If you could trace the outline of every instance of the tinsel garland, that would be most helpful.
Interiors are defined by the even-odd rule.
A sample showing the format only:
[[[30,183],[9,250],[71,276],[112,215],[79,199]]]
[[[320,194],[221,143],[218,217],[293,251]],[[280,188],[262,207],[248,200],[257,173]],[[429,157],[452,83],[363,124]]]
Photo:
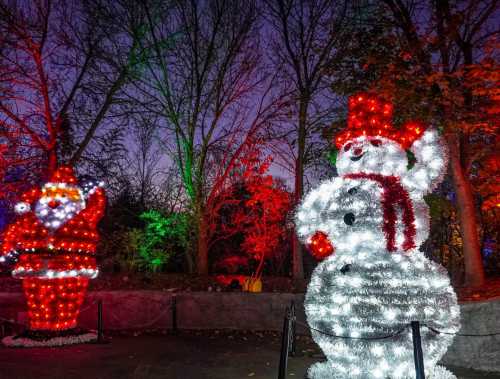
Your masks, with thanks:
[[[404,226],[404,233],[405,239],[401,248],[406,251],[415,247],[415,243],[414,239],[416,232],[414,223],[415,219],[412,203],[407,191],[403,187],[400,183],[397,177],[391,176],[386,176],[375,174],[357,173],[359,174],[349,174],[345,176],[346,178],[359,179],[366,179],[373,180],[381,184],[384,190],[382,194],[381,203],[383,207],[383,215],[384,219],[383,228],[387,241],[387,250],[391,252],[396,251],[396,232],[397,212],[395,206],[396,204],[402,212],[402,219]]]
[[[94,332],[75,332],[74,330],[70,330],[67,334],[43,338],[34,338],[31,336],[8,336],[2,339],[3,346],[12,347],[25,348],[42,347],[56,347],[93,342],[97,340],[97,334]]]

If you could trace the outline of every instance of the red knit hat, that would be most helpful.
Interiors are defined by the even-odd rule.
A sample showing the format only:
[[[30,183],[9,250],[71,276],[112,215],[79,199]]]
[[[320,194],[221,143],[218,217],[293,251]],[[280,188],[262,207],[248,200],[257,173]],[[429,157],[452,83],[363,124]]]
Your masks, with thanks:
[[[393,104],[374,94],[366,92],[361,92],[349,98],[349,112],[347,123],[347,128],[340,132],[336,137],[334,142],[339,149],[348,141],[361,136],[379,136],[391,139],[400,144],[404,150],[409,148],[415,140],[419,138],[425,130],[425,126],[421,123],[417,121],[406,122],[400,130],[393,128],[392,122],[393,110]]]

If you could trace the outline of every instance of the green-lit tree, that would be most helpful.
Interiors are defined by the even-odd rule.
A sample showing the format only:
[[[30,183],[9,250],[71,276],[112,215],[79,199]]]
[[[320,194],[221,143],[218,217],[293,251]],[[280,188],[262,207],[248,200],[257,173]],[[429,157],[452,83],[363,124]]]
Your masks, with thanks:
[[[150,0],[142,2],[138,13],[142,17],[144,37],[142,44],[143,71],[133,91],[134,95],[143,100],[142,107],[158,116],[157,122],[161,126],[162,146],[177,165],[188,202],[194,239],[190,245],[191,255],[189,270],[204,274],[208,273],[208,249],[210,237],[210,216],[211,203],[225,186],[233,166],[248,142],[264,125],[269,126],[270,114],[276,111],[283,111],[283,104],[279,104],[271,98],[271,87],[265,70],[260,70],[260,50],[257,26],[258,9],[255,1],[246,2],[244,6],[239,2],[220,0],[208,2],[190,1],[159,2]]]
[[[186,250],[189,240],[189,225],[187,213],[173,213],[166,215],[154,210],[149,210],[140,215],[140,219],[144,222],[145,226],[143,230],[134,230],[134,236],[135,248],[137,251],[137,262],[139,267],[148,271],[156,272],[161,270],[166,265],[177,249]]]

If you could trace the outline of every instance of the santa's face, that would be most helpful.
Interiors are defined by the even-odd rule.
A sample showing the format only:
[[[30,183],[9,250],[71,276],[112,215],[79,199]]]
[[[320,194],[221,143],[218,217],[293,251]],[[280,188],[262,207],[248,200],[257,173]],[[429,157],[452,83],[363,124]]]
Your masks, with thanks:
[[[380,200],[382,189],[373,181],[342,178],[337,177],[325,182],[308,194],[299,208],[296,219],[297,233],[306,241],[318,231],[325,233],[337,254],[352,254],[356,256],[361,253],[373,253],[377,251],[385,251],[386,244],[384,234],[382,230],[383,220],[383,213]]]
[[[382,137],[362,136],[347,142],[343,145],[338,154],[336,166],[339,174],[342,175],[361,172],[368,173],[375,173],[385,175],[393,175],[402,176],[407,170],[408,159],[405,152],[399,144],[389,139]]]
[[[55,230],[75,216],[79,212],[85,208],[85,201],[81,190],[74,186],[68,185],[64,183],[46,183],[42,189],[42,195],[35,207],[35,212],[39,220],[49,229]]]

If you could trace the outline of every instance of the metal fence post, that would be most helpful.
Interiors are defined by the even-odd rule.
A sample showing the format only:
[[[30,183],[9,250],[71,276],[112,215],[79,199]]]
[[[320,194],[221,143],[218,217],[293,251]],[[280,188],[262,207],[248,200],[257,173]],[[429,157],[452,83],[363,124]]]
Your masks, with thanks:
[[[290,350],[290,354],[292,357],[296,355],[296,313],[295,302],[292,300],[290,308],[290,322],[291,328],[290,345],[291,343]]]
[[[177,321],[177,298],[175,294],[173,294],[172,297],[171,312],[172,310],[172,332],[174,335],[177,334],[178,330]]]
[[[288,359],[290,343],[290,312],[288,308],[287,308],[284,320],[282,336],[280,357],[279,366],[278,379],[285,379],[287,374]]]
[[[98,300],[97,327],[97,343],[102,343],[104,342],[103,329],[103,306],[102,299]]]
[[[2,337],[2,338],[6,336],[6,328],[7,324],[6,322],[2,322],[1,324],[1,328],[0,337]]]
[[[425,379],[424,363],[423,356],[420,331],[420,321],[412,321],[411,323],[414,354],[414,358],[416,374],[416,379]]]

